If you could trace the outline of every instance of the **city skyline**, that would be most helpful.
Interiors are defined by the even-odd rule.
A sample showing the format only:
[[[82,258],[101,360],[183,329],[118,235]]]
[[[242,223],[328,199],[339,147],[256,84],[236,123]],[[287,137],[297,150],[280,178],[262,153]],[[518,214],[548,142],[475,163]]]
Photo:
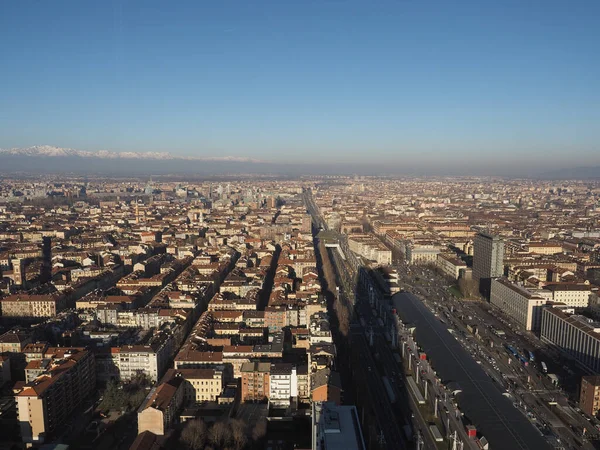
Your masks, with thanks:
[[[23,3],[2,5],[0,47],[7,68],[0,76],[0,99],[5,107],[0,114],[1,149],[47,144],[87,151],[167,152],[184,157],[213,158],[225,155],[268,161],[276,164],[337,163],[380,166],[392,170],[457,172],[460,168],[484,174],[492,167],[506,173],[532,165],[543,170],[600,164],[597,147],[600,95],[594,81],[599,68],[594,46],[600,36],[593,23],[600,6],[590,1],[571,6],[560,2],[505,2],[496,5],[467,2],[427,5],[410,2],[387,2],[375,6],[362,2],[263,3],[259,6],[235,3],[224,5],[182,2],[169,10],[159,3],[91,5],[70,3],[36,4],[34,9]]]

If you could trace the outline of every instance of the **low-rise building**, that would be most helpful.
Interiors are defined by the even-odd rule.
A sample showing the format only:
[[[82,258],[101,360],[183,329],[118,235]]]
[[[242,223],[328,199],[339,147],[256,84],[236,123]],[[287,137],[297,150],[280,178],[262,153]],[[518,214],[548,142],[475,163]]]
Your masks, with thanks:
[[[436,264],[438,268],[442,273],[446,277],[456,280],[461,276],[461,272],[465,271],[467,268],[467,264],[459,258],[453,254],[443,253],[438,253],[437,256]]]
[[[363,450],[367,448],[364,441],[357,411],[355,406],[339,406],[332,402],[315,402],[312,406],[312,450]]]
[[[328,368],[324,368],[315,372],[310,375],[311,400],[314,402],[332,402],[337,405],[341,405],[341,396],[342,390],[340,377],[338,373]]]
[[[179,413],[183,405],[185,396],[184,378],[175,371],[170,371],[160,384],[152,389],[138,410],[138,434],[148,431],[158,435],[165,435],[170,428],[177,422]]]
[[[22,351],[25,346],[31,342],[31,334],[21,329],[12,329],[1,335],[0,336],[0,353],[8,352],[9,353],[17,353]]]
[[[223,371],[216,369],[211,368],[207,369],[169,369],[165,376],[166,380],[178,376],[184,377],[184,402],[187,406],[210,401],[212,402],[217,401],[223,390]]]
[[[420,265],[435,264],[437,260],[437,256],[441,251],[441,246],[434,242],[428,242],[410,241],[406,243],[404,252],[406,261],[412,265]]]

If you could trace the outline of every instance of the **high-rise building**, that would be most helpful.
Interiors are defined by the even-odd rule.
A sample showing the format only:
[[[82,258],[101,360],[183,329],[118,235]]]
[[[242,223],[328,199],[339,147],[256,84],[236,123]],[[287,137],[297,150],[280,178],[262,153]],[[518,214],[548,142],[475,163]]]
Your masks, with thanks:
[[[473,279],[479,282],[480,292],[488,299],[490,295],[491,280],[504,275],[504,266],[503,262],[504,256],[504,242],[500,236],[484,233],[480,233],[475,236],[474,242],[473,265]]]
[[[53,348],[47,350],[43,357],[49,360],[44,372],[28,383],[15,395],[23,442],[27,444],[42,443],[50,436],[61,427],[71,414],[95,388],[96,380],[94,358],[93,354],[82,348]]]
[[[504,243],[501,237],[484,233],[479,233],[474,240],[473,269],[473,277],[478,280],[482,279],[499,277],[503,275],[504,267],[503,268],[504,248]]]

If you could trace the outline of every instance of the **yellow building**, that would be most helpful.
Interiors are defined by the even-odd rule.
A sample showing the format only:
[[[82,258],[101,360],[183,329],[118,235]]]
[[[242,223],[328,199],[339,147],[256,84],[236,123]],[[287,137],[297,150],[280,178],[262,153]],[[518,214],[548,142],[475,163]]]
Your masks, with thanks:
[[[0,353],[9,352],[17,353],[21,351],[25,346],[31,342],[31,335],[23,331],[14,329],[8,331],[0,336]]]
[[[184,378],[184,400],[187,405],[195,403],[200,403],[208,401],[216,401],[218,397],[222,392],[223,388],[223,371],[215,369],[180,369],[178,370],[170,369],[180,375]]]
[[[544,242],[530,242],[527,247],[530,253],[546,255],[558,254],[563,252],[562,244],[558,243]]]
[[[64,296],[60,295],[36,295],[19,294],[9,296],[0,300],[2,316],[9,317],[31,317],[35,318],[46,317],[52,317],[61,311],[66,308],[66,300]]]

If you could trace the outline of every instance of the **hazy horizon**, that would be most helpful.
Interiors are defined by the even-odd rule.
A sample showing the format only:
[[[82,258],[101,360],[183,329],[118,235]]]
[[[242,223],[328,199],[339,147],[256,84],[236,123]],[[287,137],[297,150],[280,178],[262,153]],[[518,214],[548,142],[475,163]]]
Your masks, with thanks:
[[[343,161],[333,164],[321,164],[317,162],[303,163],[283,163],[275,162],[223,160],[139,159],[128,158],[120,159],[105,159],[93,157],[62,156],[56,157],[38,157],[0,154],[0,174],[16,172],[31,173],[53,173],[98,174],[117,175],[130,174],[138,176],[144,175],[179,174],[219,175],[228,174],[271,174],[285,176],[316,175],[356,175],[379,176],[491,176],[511,178],[528,178],[577,179],[600,178],[600,167],[572,165],[563,167],[537,165],[533,166],[509,164],[477,164],[461,161],[441,167],[434,164],[392,164],[376,161],[371,163],[359,164]]]

